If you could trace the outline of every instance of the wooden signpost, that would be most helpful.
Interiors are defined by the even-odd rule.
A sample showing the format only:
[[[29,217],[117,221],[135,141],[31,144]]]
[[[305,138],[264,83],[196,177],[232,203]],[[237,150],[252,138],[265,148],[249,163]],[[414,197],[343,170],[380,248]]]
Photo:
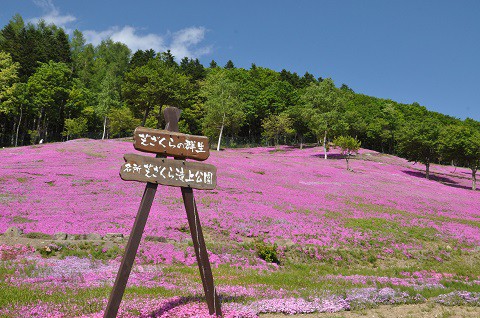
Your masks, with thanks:
[[[208,138],[203,136],[195,136],[178,133],[178,122],[180,115],[180,109],[169,107],[164,110],[166,125],[165,130],[158,130],[139,127],[134,131],[134,148],[140,151],[153,153],[157,154],[156,158],[127,153],[124,157],[125,161],[120,170],[120,175],[123,180],[132,181],[147,182],[145,190],[126,248],[103,318],[112,318],[116,317],[125,289],[151,207],[158,184],[181,187],[181,190],[201,278],[210,314],[222,315],[220,302],[215,289],[211,268],[193,193],[193,189],[214,189],[216,185],[216,168],[212,165],[195,162],[188,162],[184,159],[205,160],[209,157],[209,149]],[[172,155],[176,160],[165,158]]]

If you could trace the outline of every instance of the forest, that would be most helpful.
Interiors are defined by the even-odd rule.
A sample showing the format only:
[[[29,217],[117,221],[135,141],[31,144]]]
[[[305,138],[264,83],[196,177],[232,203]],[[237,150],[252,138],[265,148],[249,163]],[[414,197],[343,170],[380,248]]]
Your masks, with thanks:
[[[162,109],[168,105],[182,109],[180,132],[208,136],[216,148],[281,144],[297,145],[312,144],[322,145],[327,159],[327,151],[336,137],[346,137],[356,140],[362,147],[385,153],[398,155],[426,166],[425,176],[429,178],[429,163],[442,163],[471,168],[472,174],[472,189],[476,189],[476,173],[480,165],[480,122],[468,118],[463,120],[432,111],[416,103],[404,104],[355,92],[346,84],[336,85],[331,78],[316,77],[307,71],[303,76],[284,69],[279,72],[253,64],[249,69],[237,68],[230,59],[223,67],[212,60],[208,66],[202,65],[199,60],[186,57],[179,61],[168,51],[140,50],[133,52],[124,44],[105,39],[97,46],[87,43],[81,31],[75,30],[70,37],[62,28],[41,21],[37,24],[25,23],[20,15],[16,15],[0,30],[0,146],[9,147],[82,138],[104,139],[131,136],[133,129],[139,125],[155,128],[163,127]]]

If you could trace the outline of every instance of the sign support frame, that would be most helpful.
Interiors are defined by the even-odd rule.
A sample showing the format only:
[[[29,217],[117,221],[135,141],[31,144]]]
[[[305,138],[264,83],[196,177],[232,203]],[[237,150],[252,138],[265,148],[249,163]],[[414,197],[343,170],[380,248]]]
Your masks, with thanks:
[[[115,318],[117,314],[135,258],[158,186],[156,183],[147,182],[140,206],[138,211],[136,217],[114,285],[105,311],[104,318]],[[204,239],[196,204],[193,193],[193,189],[189,187],[180,187],[189,225],[201,279],[210,315],[222,316],[221,305],[214,283],[213,276]],[[179,132],[178,123],[180,115],[180,109],[173,107],[167,107],[164,111],[164,115],[166,122],[165,130],[175,132]],[[166,157],[162,154],[157,154],[157,158]],[[181,157],[174,157],[179,160],[185,159]]]

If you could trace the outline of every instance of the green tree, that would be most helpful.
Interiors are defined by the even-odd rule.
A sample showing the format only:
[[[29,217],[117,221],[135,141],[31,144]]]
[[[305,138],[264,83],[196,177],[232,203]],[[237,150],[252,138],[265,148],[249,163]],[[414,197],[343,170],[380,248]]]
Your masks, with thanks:
[[[340,134],[349,128],[343,118],[344,109],[346,101],[340,91],[334,85],[332,79],[325,79],[324,81],[310,84],[304,91],[301,96],[301,100],[304,107],[303,111],[308,127],[316,137],[318,142],[323,139],[324,157],[327,160],[327,139],[329,134]]]
[[[112,137],[118,137],[131,136],[134,130],[140,123],[139,119],[134,118],[133,114],[128,107],[121,107],[112,110],[109,116],[110,120],[109,121],[109,130]]]
[[[234,63],[230,60],[228,60],[224,68],[228,70],[234,69],[235,68]]]
[[[340,136],[335,138],[333,142],[335,146],[339,147],[341,150],[341,152],[344,157],[346,161],[347,166],[347,170],[350,170],[349,164],[349,160],[352,153],[357,153],[360,148],[361,144],[361,142],[357,140],[357,139],[350,136]]]
[[[294,133],[293,126],[293,122],[287,113],[284,112],[277,115],[270,115],[268,118],[264,119],[262,126],[264,131],[263,132],[263,136],[269,140],[273,140],[276,147],[279,143],[279,138],[283,136],[285,142],[286,137]]]
[[[149,61],[155,58],[156,54],[154,50],[152,49],[151,49],[143,51],[144,50],[137,50],[133,55],[129,63],[129,69],[132,69],[146,65]]]
[[[424,163],[426,170],[426,178],[429,179],[430,175],[430,163],[439,157],[438,147],[440,128],[436,122],[432,120],[423,120],[420,122],[417,121],[408,123],[400,130],[398,138],[398,145],[397,145],[399,154],[410,161]]]
[[[6,102],[10,110],[10,114],[14,116],[14,123],[13,127],[14,137],[12,139],[11,145],[18,146],[20,137],[20,142],[22,145],[24,140],[20,136],[20,129],[25,126],[25,122],[24,118],[31,112],[28,106],[30,104],[27,89],[27,83],[15,83],[13,87],[12,93],[10,97]]]
[[[439,149],[440,155],[443,160],[448,162],[453,161],[457,162],[458,165],[467,167],[471,169],[472,177],[472,190],[476,190],[476,173],[480,166],[480,131],[464,123],[456,125],[451,125],[446,127],[441,131],[439,141]]]
[[[205,80],[201,86],[201,96],[205,98],[204,106],[205,114],[203,125],[203,130],[207,135],[218,136],[217,151],[220,150],[221,141],[224,129],[233,132],[239,129],[245,119],[244,105],[239,97],[239,85],[228,76],[230,71],[223,69],[217,68],[211,70],[208,74]]]
[[[0,51],[0,112],[5,114],[11,112],[10,107],[8,107],[9,103],[6,101],[13,97],[14,88],[15,84],[19,82],[18,72],[20,67],[19,63],[13,61],[10,54],[5,52]]]
[[[122,89],[123,95],[126,102],[136,117],[143,113],[142,126],[146,124],[148,116],[156,105],[158,109],[157,118],[157,128],[162,127],[163,117],[161,110],[164,105],[174,106],[182,109],[188,99],[191,91],[189,79],[178,70],[178,67],[173,67],[169,66],[158,58],[151,60],[145,65],[134,69],[128,72],[125,76],[124,83]]]
[[[117,108],[121,106],[120,95],[118,92],[117,83],[113,73],[108,72],[104,78],[101,84],[101,90],[98,96],[97,112],[103,119],[103,127],[102,140],[108,137],[107,125],[109,116],[112,111]]]
[[[62,133],[65,137],[66,135],[67,140],[78,137],[81,137],[88,131],[87,118],[81,117],[77,117],[79,118],[67,118],[65,121],[65,129],[63,133]]]
[[[65,106],[71,86],[71,77],[72,73],[70,68],[64,63],[59,63],[51,61],[48,63],[42,63],[33,75],[28,79],[28,91],[37,114],[37,125],[36,129],[38,138],[45,140],[51,135],[53,140],[59,139],[64,129],[64,117]]]

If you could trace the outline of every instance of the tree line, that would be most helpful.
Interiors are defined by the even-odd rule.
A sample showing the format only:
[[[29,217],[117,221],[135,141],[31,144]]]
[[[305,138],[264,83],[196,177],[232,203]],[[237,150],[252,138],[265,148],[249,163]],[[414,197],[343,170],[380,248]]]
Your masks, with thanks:
[[[76,29],[70,37],[62,28],[41,21],[37,24],[25,23],[20,15],[15,15],[0,32],[0,147],[16,146],[86,137],[102,139],[129,136],[137,125],[155,128],[163,127],[162,108],[168,105],[183,109],[179,129],[185,133],[209,136],[216,144],[217,150],[222,146],[270,144],[294,144],[317,143],[323,147],[325,159],[331,140],[348,135],[362,143],[363,147],[386,153],[395,154],[426,165],[426,178],[431,163],[450,163],[471,168],[474,189],[476,172],[480,164],[480,123],[471,119],[463,120],[428,110],[417,103],[407,104],[357,93],[344,84],[337,87],[331,78],[316,77],[308,72],[302,76],[284,69],[279,72],[252,64],[249,69],[237,68],[230,59],[224,66],[219,66],[214,60],[206,67],[197,60],[186,57],[178,62],[170,51],[139,50],[133,53],[122,43],[105,40],[96,46],[87,43],[82,33]]]

